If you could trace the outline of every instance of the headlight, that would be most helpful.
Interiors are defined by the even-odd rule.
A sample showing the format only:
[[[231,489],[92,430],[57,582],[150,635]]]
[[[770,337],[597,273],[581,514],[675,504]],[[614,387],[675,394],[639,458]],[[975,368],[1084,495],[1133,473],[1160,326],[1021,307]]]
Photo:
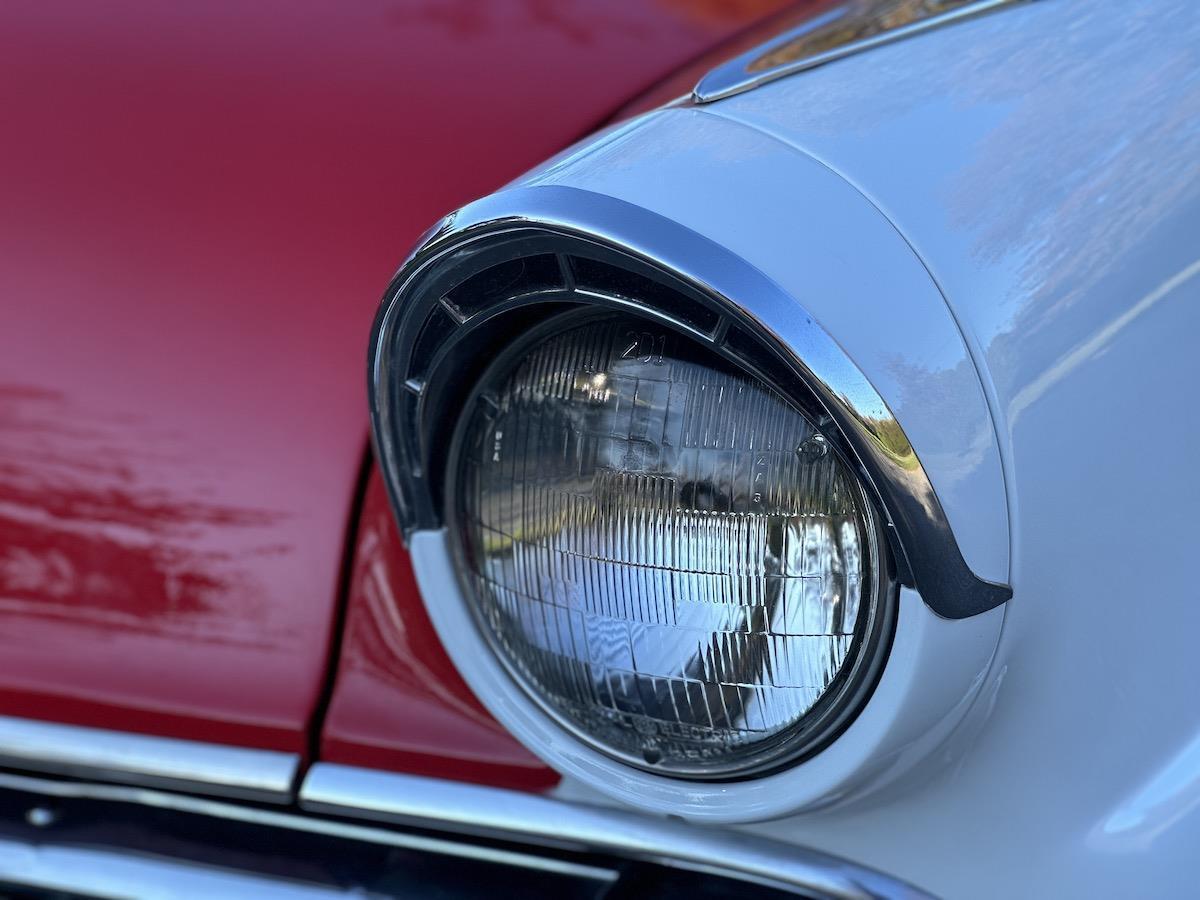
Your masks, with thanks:
[[[945,298],[892,221],[829,168],[737,123],[678,109],[613,132],[602,152],[568,155],[515,186],[462,208],[435,226],[396,274],[376,320],[369,365],[374,442],[431,621],[463,678],[501,724],[573,783],[647,810],[721,822],[763,820],[863,795],[925,761],[960,721],[990,664],[1010,588],[978,576],[967,563],[928,471],[893,409],[913,423],[973,553],[995,572],[1008,563],[1005,494],[985,393]]]
[[[726,779],[764,774],[816,750],[854,713],[881,632],[880,528],[857,475],[818,426],[775,388],[680,334],[638,317],[594,311],[557,316],[511,349],[487,371],[467,407],[453,445],[446,505],[468,601],[489,643],[519,686],[564,726],[598,749],[631,765],[678,777]]]

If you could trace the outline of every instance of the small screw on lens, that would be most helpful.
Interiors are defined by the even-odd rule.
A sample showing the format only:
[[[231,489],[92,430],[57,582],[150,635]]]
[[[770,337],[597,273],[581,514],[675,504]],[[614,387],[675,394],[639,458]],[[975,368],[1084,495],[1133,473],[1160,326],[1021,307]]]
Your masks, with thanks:
[[[801,443],[796,452],[800,456],[804,459],[812,461],[818,460],[822,458],[827,454],[829,447],[828,443],[824,436],[818,433],[813,435]]]

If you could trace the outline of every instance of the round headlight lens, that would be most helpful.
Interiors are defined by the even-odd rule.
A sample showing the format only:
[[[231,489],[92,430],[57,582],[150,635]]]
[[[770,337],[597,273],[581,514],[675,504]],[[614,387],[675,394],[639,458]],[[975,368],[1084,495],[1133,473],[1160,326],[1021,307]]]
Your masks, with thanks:
[[[858,478],[810,419],[776,390],[687,338],[640,319],[610,314],[584,317],[524,346],[518,356],[491,368],[460,425],[452,466],[452,522],[468,596],[482,631],[516,682],[562,725],[607,754],[652,771],[684,778],[730,778],[765,773],[810,751],[835,722],[845,722],[873,647],[881,580],[879,530]]]

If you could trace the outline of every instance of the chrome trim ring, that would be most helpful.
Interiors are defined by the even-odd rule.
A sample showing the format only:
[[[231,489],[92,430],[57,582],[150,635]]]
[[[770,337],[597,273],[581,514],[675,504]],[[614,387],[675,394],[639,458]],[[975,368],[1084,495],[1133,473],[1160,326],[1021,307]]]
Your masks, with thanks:
[[[444,520],[438,505],[449,427],[430,411],[452,409],[460,394],[447,395],[446,369],[456,379],[489,348],[469,343],[469,335],[502,315],[527,314],[517,327],[526,327],[545,311],[581,304],[620,306],[659,320],[740,361],[748,369],[771,378],[791,378],[817,400],[820,414],[840,432],[884,513],[901,583],[917,589],[925,603],[941,617],[962,619],[996,607],[1012,596],[1010,588],[980,579],[968,568],[924,468],[885,401],[830,335],[784,290],[734,253],[683,226],[627,202],[564,186],[511,189],[468,205],[431,230],[389,286],[372,332],[369,371],[374,442],[404,532],[439,527]],[[556,259],[557,269],[519,297],[501,289],[466,309],[452,300],[454,289],[499,263],[533,256]],[[670,300],[595,291],[580,283],[569,260],[576,256],[614,260],[670,293]],[[767,321],[758,320],[737,298],[750,297],[806,325],[803,344],[785,346]]]

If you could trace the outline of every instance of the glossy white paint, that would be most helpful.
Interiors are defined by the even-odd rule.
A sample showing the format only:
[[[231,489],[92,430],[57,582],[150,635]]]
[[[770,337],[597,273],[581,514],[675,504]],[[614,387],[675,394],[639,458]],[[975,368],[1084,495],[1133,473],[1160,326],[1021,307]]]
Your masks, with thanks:
[[[1187,0],[1112,4],[1051,0],[897,45],[716,105],[712,112],[768,133],[822,160],[867,194],[903,232],[943,288],[982,368],[1005,459],[1013,516],[1012,599],[998,656],[973,722],[974,746],[930,781],[858,809],[796,819],[786,825],[794,838],[868,861],[950,896],[1193,896],[1200,829],[1200,711],[1190,696],[1200,674],[1195,635],[1200,627],[1193,554],[1200,430],[1193,405],[1200,369],[1193,345],[1200,332],[1200,6]]]
[[[583,785],[645,811],[681,816],[697,822],[731,823],[774,818],[803,809],[842,803],[881,787],[927,762],[931,751],[949,735],[982,684],[1003,622],[1003,606],[959,621],[935,616],[914,591],[902,589],[893,648],[872,699],[833,747],[800,764],[773,775],[737,782],[696,782],[668,778],[633,769],[601,753],[565,730],[515,683],[484,638],[462,596],[445,530],[415,532],[409,544],[415,571],[432,623],[464,678],[493,714],[519,739],[565,775],[579,780]]]
[[[796,310],[781,309],[764,297],[741,296],[733,298],[805,358],[806,326],[800,306],[830,333],[887,404],[907,434],[941,502],[967,565],[981,578],[1007,584],[1009,574],[1007,509],[999,452],[980,381],[957,326],[938,288],[900,233],[859,192],[825,166],[780,141],[708,113],[714,107],[671,109],[652,114],[634,127],[617,130],[534,173],[524,185],[532,190],[565,187],[612,196],[670,219],[731,250],[783,288],[797,303]],[[527,202],[514,194],[513,205]]]
[[[1199,495],[1200,426],[1193,407],[1200,366],[1193,344],[1200,331],[1200,6],[1189,0],[1148,0],[1117,5],[1074,0],[1047,0],[873,50],[715,104],[661,111],[558,158],[525,182],[597,191],[655,210],[733,249],[801,299],[885,396],[927,469],[969,564],[982,576],[1010,581],[1014,589],[998,650],[970,712],[922,765],[868,795],[749,828],[856,859],[947,896],[1191,896],[1200,834],[1200,712],[1190,694],[1200,675],[1200,607],[1191,560]],[[582,781],[567,781],[564,795],[589,795]],[[823,757],[853,752],[843,737]]]
[[[1200,6],[1189,0],[1102,4],[1080,0],[1048,0],[873,50],[697,110],[666,110],[557,160],[533,179],[607,192],[671,216],[734,249],[797,293],[885,395],[929,472],[968,560],[982,575],[1010,572],[1014,591],[996,658],[970,714],[926,766],[862,799],[751,828],[863,861],[946,896],[1191,896],[1200,832],[1200,715],[1190,690],[1200,677],[1200,607],[1192,564],[1200,435],[1194,404],[1200,366],[1193,344],[1200,331]],[[871,285],[871,254],[880,230],[858,211],[873,205],[897,228],[940,287],[963,337],[943,339],[925,292]],[[1008,502],[1012,557],[992,538],[997,506]],[[977,369],[991,419],[964,401]],[[1007,492],[996,495],[1000,467]],[[831,257],[844,279],[830,278]]]

